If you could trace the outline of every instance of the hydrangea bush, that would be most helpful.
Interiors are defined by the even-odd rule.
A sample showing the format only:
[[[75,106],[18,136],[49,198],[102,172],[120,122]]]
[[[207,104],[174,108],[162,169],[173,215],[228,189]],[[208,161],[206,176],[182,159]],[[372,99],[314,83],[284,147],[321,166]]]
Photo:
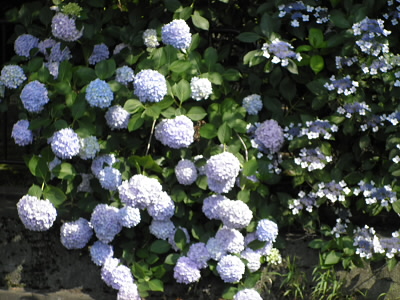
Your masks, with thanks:
[[[282,260],[276,247],[284,247],[280,232],[291,230],[320,235],[309,246],[321,250],[321,263],[327,267],[341,263],[344,268],[361,265],[363,260],[388,259],[390,268],[395,266],[400,249],[399,231],[400,149],[399,121],[400,73],[398,4],[393,1],[364,0],[357,4],[352,1],[254,1],[250,3],[232,0],[215,1],[210,4],[180,0],[143,2],[135,1],[90,0],[79,2],[53,0],[53,4],[34,2],[8,12],[9,19],[17,24],[10,40],[16,53],[1,70],[0,80],[4,95],[1,105],[2,109],[17,98],[20,113],[11,135],[19,147],[28,147],[25,162],[36,181],[18,204],[18,212],[25,228],[44,232],[56,222],[61,222],[60,241],[68,249],[89,248],[91,257],[106,284],[118,290],[118,299],[138,299],[152,292],[161,292],[168,283],[192,284],[206,277],[215,277],[227,287],[220,295],[227,299],[259,299],[266,291],[254,289],[264,266],[279,264]],[[385,236],[379,223],[383,218],[390,221],[391,236]]]

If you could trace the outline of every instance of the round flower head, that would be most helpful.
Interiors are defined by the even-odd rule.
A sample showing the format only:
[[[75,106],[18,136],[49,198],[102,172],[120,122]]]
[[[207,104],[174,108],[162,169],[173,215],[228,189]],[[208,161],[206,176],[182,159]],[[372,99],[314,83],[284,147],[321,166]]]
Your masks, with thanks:
[[[140,296],[137,285],[135,283],[131,283],[129,284],[125,284],[121,286],[118,292],[117,296],[117,300],[140,300],[142,299]]]
[[[111,242],[117,234],[121,231],[122,227],[119,222],[119,218],[118,209],[114,207],[109,206],[106,204],[98,204],[94,209],[92,213],[90,221],[92,225],[96,235],[99,240],[105,243]]]
[[[132,68],[127,66],[123,66],[116,69],[116,73],[115,80],[120,83],[126,86],[129,84],[127,83],[133,82],[134,78],[134,72]]]
[[[226,227],[239,229],[247,227],[250,223],[253,217],[252,211],[250,209],[247,204],[242,201],[238,200],[228,200],[220,203],[219,208],[220,212],[219,213],[220,219]]]
[[[207,177],[209,189],[217,193],[226,193],[230,191],[233,187],[235,183],[235,180],[239,173],[240,169],[240,162],[232,153],[228,152],[224,152],[219,154],[211,156],[207,161],[205,168],[205,173]]]
[[[51,148],[54,154],[58,157],[62,159],[70,159],[74,156],[78,155],[80,150],[80,139],[78,135],[70,128],[64,128],[54,133],[51,139]]]
[[[217,271],[223,281],[227,283],[235,283],[241,280],[242,277],[245,272],[245,265],[239,257],[232,255],[224,255],[220,260],[217,265]]]
[[[111,191],[115,191],[121,183],[122,181],[122,176],[121,172],[117,169],[112,167],[105,167],[99,172],[98,177],[100,183],[103,188]]]
[[[174,268],[174,277],[178,283],[190,284],[191,283],[196,282],[200,279],[201,275],[200,276],[200,271],[197,267],[196,263],[194,262],[190,259],[187,257],[183,256],[178,259],[178,260]]]
[[[155,128],[155,138],[161,142],[164,145],[175,149],[186,148],[194,141],[194,127],[193,123],[189,118],[184,115],[180,115],[172,119],[163,119]]]
[[[246,265],[249,271],[251,272],[255,272],[260,269],[261,265],[261,254],[256,252],[250,248],[246,248],[245,250],[240,253],[240,257],[246,260],[247,261]]]
[[[260,124],[260,125],[255,131],[255,141],[259,146],[261,151],[272,153],[272,154],[278,152],[282,146],[284,142],[284,134],[283,130],[276,121],[271,119],[272,120],[267,120]]]
[[[220,220],[220,212],[219,205],[222,201],[226,201],[230,199],[222,195],[213,195],[204,199],[203,202],[202,210],[206,217],[210,219],[215,219]]]
[[[19,120],[18,122],[13,125],[11,136],[14,140],[17,145],[21,146],[25,146],[31,144],[33,141],[33,133],[29,128],[30,124],[28,120]]]
[[[39,39],[29,34],[22,34],[15,40],[14,47],[15,53],[20,56],[29,57],[30,57],[30,52],[33,48],[37,48],[38,47]]]
[[[175,233],[175,226],[171,220],[165,220],[161,221],[153,219],[149,227],[150,233],[154,235],[156,238],[164,240],[168,239],[168,237]]]
[[[243,99],[242,105],[246,110],[249,115],[257,115],[259,111],[261,111],[263,104],[261,98],[261,96],[256,94],[253,94],[248,96]]]
[[[83,218],[79,218],[78,220],[64,223],[61,227],[60,234],[60,239],[62,244],[68,249],[80,249],[84,248],[91,238],[93,234],[92,228],[90,224],[87,220]]]
[[[263,219],[258,222],[258,223],[256,231],[256,235],[258,240],[262,241],[273,242],[275,241],[278,234],[278,227],[276,223],[267,219]]]
[[[177,179],[180,184],[185,185],[190,185],[196,181],[198,173],[195,165],[192,161],[185,159],[181,159],[178,163],[175,168],[175,174]]]
[[[125,206],[119,210],[119,223],[124,227],[130,228],[134,227],[139,224],[141,220],[140,211],[138,208],[136,208],[128,206]]]
[[[33,231],[47,231],[53,224],[57,216],[57,212],[55,208],[52,203],[48,200],[41,200],[33,196],[26,195],[21,198],[17,204],[17,208],[19,217],[26,228]]]
[[[151,204],[147,207],[147,210],[149,214],[153,219],[158,220],[163,220],[170,219],[174,214],[175,210],[175,206],[173,201],[170,196],[166,192],[162,191],[162,192],[157,193],[157,197],[155,197]]]
[[[158,71],[146,69],[141,71],[135,76],[134,81],[134,94],[139,97],[140,102],[160,102],[164,97],[167,93],[167,85],[165,77],[160,73]]]
[[[235,294],[233,300],[262,300],[261,296],[260,295],[256,290],[252,289],[244,289]]]
[[[177,19],[163,26],[161,34],[162,36],[162,40],[164,44],[173,46],[175,48],[182,50],[186,50],[190,45],[191,41],[191,37],[190,28],[183,19]]]
[[[52,25],[51,23],[52,32],[53,36],[64,41],[75,41],[79,39],[83,34],[83,28],[79,32],[77,28],[76,29],[75,19],[71,18],[68,16],[64,14],[59,12],[60,13],[55,14],[53,18],[52,19]]]
[[[113,247],[112,245],[107,244],[100,241],[96,241],[90,248],[90,255],[92,260],[96,265],[101,266],[103,265],[107,258],[112,258],[114,254]]]
[[[209,97],[212,93],[212,87],[211,83],[208,78],[203,78],[193,77],[190,82],[191,94],[193,99],[199,101],[203,99],[208,99]]]
[[[93,159],[91,167],[91,170],[94,176],[99,177],[99,174],[102,169],[107,166],[113,166],[114,163],[118,162],[118,160],[115,156],[114,154],[104,154],[98,156]]]
[[[235,229],[232,229],[224,227],[217,231],[215,238],[220,241],[220,242],[223,246],[226,252],[231,253],[239,253],[243,251],[245,246],[244,237],[241,232]]]
[[[119,105],[115,105],[110,107],[107,111],[105,115],[105,117],[107,124],[112,130],[117,129],[127,129],[128,127],[129,122],[130,118],[130,114],[122,107]]]
[[[104,263],[101,269],[101,277],[104,282],[109,286],[117,290],[123,287],[134,283],[134,279],[130,270],[127,266],[121,265],[119,259],[113,258],[108,258]]]
[[[114,98],[114,96],[110,86],[109,87],[108,83],[100,79],[96,79],[93,81],[91,81],[87,87],[86,91],[86,95],[85,97],[91,107],[93,107],[106,108],[110,106]]]
[[[95,136],[89,136],[83,139],[80,139],[80,146],[79,157],[84,160],[91,159],[95,158],[97,153],[100,151],[100,146]]]
[[[20,95],[24,108],[30,112],[34,112],[37,113],[42,111],[44,107],[49,101],[48,93],[47,89],[45,85],[36,80],[35,81],[29,82],[22,90]]]
[[[4,87],[15,89],[19,87],[27,78],[24,73],[23,69],[19,66],[15,65],[7,65],[2,68],[0,77],[0,81],[6,86]]]
[[[218,261],[225,255],[227,254],[227,253],[223,244],[222,245],[222,241],[217,239],[213,237],[209,238],[206,244],[206,248],[208,252],[210,255],[211,259]]]
[[[187,257],[195,263],[198,269],[206,268],[208,264],[207,265],[207,261],[211,258],[211,256],[207,249],[206,244],[202,243],[203,242],[199,242],[191,245],[187,254]]]
[[[88,61],[90,65],[94,65],[101,61],[105,60],[109,58],[109,50],[107,46],[103,43],[95,45],[94,46],[93,51],[91,55],[88,60]]]
[[[144,45],[149,48],[155,48],[160,45],[159,44],[157,37],[157,31],[154,29],[146,29],[143,33],[142,37],[143,39]]]

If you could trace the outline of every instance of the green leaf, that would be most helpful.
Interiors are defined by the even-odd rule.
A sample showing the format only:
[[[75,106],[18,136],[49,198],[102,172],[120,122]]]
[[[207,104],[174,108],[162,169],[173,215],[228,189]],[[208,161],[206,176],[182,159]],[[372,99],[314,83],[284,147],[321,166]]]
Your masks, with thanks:
[[[165,7],[166,7],[168,11],[173,12],[177,11],[181,6],[181,5],[180,1],[176,0],[164,0]]]
[[[172,87],[172,91],[175,96],[182,102],[186,101],[187,100],[191,97],[191,90],[190,85],[188,81],[184,79],[181,79],[178,83],[173,85]]]
[[[209,73],[205,73],[201,76],[208,78],[211,82],[212,83],[217,85],[221,85],[223,82],[223,78],[221,74],[216,72],[207,72]]]
[[[145,108],[144,105],[138,100],[134,99],[130,99],[126,101],[123,107],[128,113],[133,114],[139,111],[145,110],[143,109]]]
[[[169,65],[169,70],[176,73],[183,73],[188,70],[188,69],[192,67],[192,66],[191,62],[187,61],[178,60],[174,61]]]
[[[283,97],[286,99],[290,101],[295,97],[296,93],[296,83],[288,77],[285,77],[281,82],[279,85],[279,90]]]
[[[35,176],[42,179],[42,180],[46,181],[48,180],[50,176],[49,169],[47,163],[44,158],[41,157],[36,155],[33,155],[30,159],[28,163],[28,167],[31,173]]]
[[[218,129],[217,134],[219,140],[221,144],[225,144],[226,143],[230,140],[232,135],[232,131],[231,129],[225,121]]]
[[[144,112],[147,116],[152,117],[154,120],[158,118],[161,112],[161,110],[158,106],[154,105],[153,105],[146,107],[146,108]]]
[[[78,66],[80,67],[74,69],[73,72],[73,78],[77,86],[81,87],[86,85],[97,78],[96,75],[95,71],[91,68],[82,66]]]
[[[172,253],[168,255],[165,259],[165,264],[171,265],[175,265],[177,261],[181,255],[174,253]]]
[[[191,17],[192,21],[194,26],[200,29],[202,29],[208,31],[209,29],[209,21],[205,18],[200,15],[198,11],[194,11],[193,15]]]
[[[210,123],[206,123],[208,124],[204,124],[200,129],[200,136],[207,139],[211,139],[216,137],[217,135],[217,130],[214,124]]]
[[[330,10],[330,20],[336,27],[344,29],[350,28],[352,25],[352,23],[348,20],[347,19],[345,15],[342,11],[334,9],[336,10]]]
[[[312,70],[313,70],[315,74],[317,74],[324,69],[324,60],[322,56],[318,55],[312,55],[310,59],[310,66]]]
[[[257,159],[252,159],[248,161],[246,161],[243,165],[243,175],[247,176],[251,176],[255,174],[258,169],[258,163]]]
[[[268,37],[273,33],[274,29],[273,30],[274,24],[277,21],[273,19],[268,13],[264,13],[261,18],[260,27],[262,33],[267,37]]]
[[[230,69],[225,70],[222,74],[222,76],[225,80],[230,81],[235,81],[239,80],[242,76],[240,72],[238,70],[230,68]]]
[[[321,48],[325,47],[324,38],[324,36],[322,30],[315,28],[310,28],[309,33],[309,39],[310,45],[314,47],[315,48]]]
[[[323,246],[326,242],[321,239],[315,239],[313,240],[307,245],[311,248],[315,249],[319,249],[323,247]]]
[[[48,185],[47,185],[43,192],[43,196],[44,198],[49,200],[55,207],[59,207],[67,198],[63,191],[59,188],[54,186]]]
[[[168,252],[171,248],[171,246],[167,241],[163,240],[155,240],[150,246],[150,251],[157,254],[163,254]]]
[[[307,52],[312,50],[313,48],[309,45],[302,45],[296,48],[296,52]]]
[[[192,120],[194,121],[198,121],[203,119],[207,114],[207,112],[202,107],[198,106],[194,106],[190,108],[186,115],[188,117]]]
[[[42,189],[37,185],[33,184],[29,189],[27,193],[28,195],[33,196],[34,196],[40,199],[42,195]]]
[[[140,114],[134,114],[130,119],[128,125],[128,131],[131,132],[136,130],[142,127],[143,123],[144,123],[144,119],[142,118]]]
[[[236,37],[239,41],[248,43],[252,43],[262,38],[261,37],[259,34],[252,32],[244,32],[242,33],[241,33]]]
[[[392,203],[393,210],[398,214],[400,214],[400,200],[395,201],[397,202]]]
[[[109,60],[104,60],[97,63],[95,67],[95,73],[99,79],[105,80],[110,78],[114,73],[116,69],[116,64],[114,60],[115,59],[107,59]]]
[[[53,168],[52,173],[58,178],[64,180],[72,180],[75,176],[77,173],[75,170],[75,169],[72,164],[64,162],[60,164]]]
[[[175,233],[174,238],[175,243],[177,247],[181,250],[183,250],[185,247],[187,243],[187,238],[183,230],[178,228]]]
[[[389,272],[393,271],[397,264],[397,259],[396,257],[392,257],[387,263],[388,269]]]
[[[164,285],[162,281],[158,279],[153,279],[149,281],[148,280],[148,284],[151,291],[159,292],[163,292],[164,290]]]
[[[342,257],[342,253],[337,252],[333,250],[327,254],[324,260],[324,264],[327,265],[332,265],[336,264],[340,261]]]

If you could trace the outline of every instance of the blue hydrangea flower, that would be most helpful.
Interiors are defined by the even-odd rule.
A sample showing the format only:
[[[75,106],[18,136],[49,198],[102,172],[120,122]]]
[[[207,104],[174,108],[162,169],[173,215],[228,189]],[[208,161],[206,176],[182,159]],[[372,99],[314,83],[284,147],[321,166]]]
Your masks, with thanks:
[[[90,248],[90,253],[91,259],[96,265],[101,266],[102,266],[107,259],[108,258],[112,258],[114,254],[113,247],[114,246],[101,242],[103,241],[96,241]]]
[[[191,80],[190,84],[191,92],[191,96],[194,100],[199,101],[204,99],[208,99],[209,97],[212,93],[212,85],[209,79],[205,78],[193,77]]]
[[[284,135],[283,130],[275,120],[271,119],[272,120],[267,120],[260,124],[255,131],[255,135],[254,140],[259,147],[262,152],[274,154],[279,151],[282,146],[284,142]]]
[[[319,169],[323,169],[326,165],[327,163],[332,161],[332,156],[329,156],[322,153],[321,149],[319,147],[312,149],[301,148],[299,155],[300,156],[293,159],[296,164],[301,166],[301,168],[306,169],[311,172],[312,171]]]
[[[358,228],[354,230],[354,240],[353,245],[357,247],[356,252],[360,257],[368,259],[372,258],[372,257],[374,250],[374,245],[373,243],[375,235],[375,231],[374,228],[370,228],[370,227],[366,225],[362,228]]]
[[[135,76],[134,81],[134,94],[139,97],[140,102],[160,102],[164,97],[167,93],[167,85],[165,77],[159,72],[154,70],[147,69],[141,71]]]
[[[181,256],[177,261],[177,262],[174,268],[174,275],[173,275],[177,282],[180,283],[188,284],[199,281],[201,276],[200,271],[195,262],[192,261],[192,260],[185,256]]]
[[[162,40],[164,44],[173,46],[175,48],[182,50],[186,50],[190,45],[191,41],[191,37],[190,28],[185,21],[181,19],[177,19],[163,26],[161,30],[161,34]]]
[[[159,44],[157,37],[157,31],[154,29],[146,29],[143,33],[142,37],[143,39],[144,45],[149,48],[155,48],[160,45]]]
[[[166,192],[162,191],[162,192],[157,193],[157,196],[153,198],[153,200],[147,208],[147,210],[149,214],[153,219],[158,220],[163,220],[170,219],[174,214],[175,210],[175,206],[173,201],[170,196]]]
[[[34,112],[37,113],[42,111],[44,107],[49,101],[48,92],[46,86],[42,83],[36,80],[25,85],[21,92],[20,97],[23,104],[24,108],[30,112]]]
[[[259,270],[261,266],[261,254],[256,252],[250,248],[246,248],[245,250],[240,253],[240,257],[245,260],[246,260],[246,265],[247,269],[251,272],[255,272]]]
[[[205,173],[207,177],[209,189],[217,193],[226,193],[230,191],[233,187],[240,170],[240,162],[232,153],[228,152],[224,152],[219,154],[211,156],[207,161],[205,168]]]
[[[155,237],[159,239],[166,240],[175,232],[175,226],[171,220],[161,220],[163,221],[153,219],[149,227],[150,233],[154,235]]]
[[[245,246],[244,237],[240,231],[239,230],[225,227],[219,229],[216,234],[215,237],[223,246],[224,250],[229,253],[239,253],[243,251]]]
[[[134,78],[134,72],[132,68],[128,66],[124,66],[117,68],[115,72],[116,72],[115,79],[118,82],[126,86],[129,84],[127,83],[133,82]]]
[[[104,167],[109,166],[111,167],[115,163],[119,161],[115,156],[114,154],[105,154],[97,156],[93,159],[91,167],[91,170],[94,176],[96,176],[98,179],[99,173]]]
[[[257,115],[259,111],[263,108],[263,104],[261,98],[261,96],[257,94],[253,94],[244,98],[242,102],[242,105],[246,110],[249,115]]]
[[[235,283],[241,280],[245,272],[245,265],[239,257],[232,255],[224,255],[219,261],[216,269],[219,275],[224,282],[229,283]]]
[[[94,79],[96,80],[91,81],[87,87],[86,90],[86,95],[85,97],[88,102],[90,106],[94,107],[105,108],[109,107],[114,98],[114,95],[108,83],[103,80],[99,79]]]
[[[289,59],[296,59],[297,61],[301,61],[302,57],[300,54],[292,50],[293,46],[286,42],[280,40],[277,38],[268,43],[264,43],[261,50],[263,51],[263,56],[267,58],[273,57],[271,61],[272,63],[276,64],[280,63],[284,67],[289,64]]]
[[[80,139],[78,135],[70,128],[64,128],[54,133],[51,139],[51,147],[54,154],[58,157],[62,159],[70,159],[75,156],[79,154],[80,148]]]
[[[11,136],[14,140],[17,145],[21,146],[25,146],[31,144],[33,141],[33,133],[29,128],[30,124],[28,120],[19,120],[18,122],[13,125]]]
[[[26,57],[30,57],[30,52],[33,48],[37,48],[38,47],[39,39],[36,37],[32,35],[28,34],[22,34],[15,40],[14,45],[14,49],[16,54],[20,56]]]
[[[19,87],[27,78],[24,73],[23,69],[19,66],[15,65],[7,65],[2,68],[2,69],[0,77],[0,81],[8,88],[15,89]]]
[[[210,219],[215,219],[219,220],[220,218],[220,212],[219,205],[222,201],[226,201],[230,199],[222,195],[212,195],[208,197],[206,197],[203,201],[203,203],[202,210],[206,217]]]
[[[140,223],[141,219],[140,210],[137,208],[132,207],[128,206],[125,206],[119,210],[119,223],[124,227],[130,228],[134,227]]]
[[[257,239],[261,241],[274,242],[275,242],[276,238],[278,234],[278,227],[276,223],[270,220],[266,219],[263,219],[258,222],[256,232]]]
[[[355,102],[353,103],[348,103],[344,105],[342,106],[344,107],[339,107],[337,110],[338,113],[341,114],[345,115],[346,118],[350,118],[354,115],[356,115],[365,116],[367,111],[371,112],[371,107],[364,102]]]
[[[159,124],[155,128],[155,138],[160,141],[164,145],[176,149],[186,148],[192,144],[194,140],[194,126],[193,122],[189,118],[184,115],[180,115],[172,119],[165,119],[161,120]]]
[[[180,184],[185,185],[190,185],[195,182],[198,176],[197,168],[193,162],[187,159],[183,159],[178,162],[178,163],[175,168],[175,174],[177,179]]]
[[[104,282],[109,286],[117,290],[123,287],[134,283],[134,281],[130,268],[124,265],[121,265],[119,259],[113,258],[107,258],[103,265],[101,269],[101,277]]]
[[[292,214],[296,215],[297,214],[301,211],[305,209],[309,212],[312,212],[314,207],[318,207],[317,200],[317,196],[315,193],[311,192],[307,194],[303,191],[298,192],[298,198],[293,200],[289,205],[289,209],[293,210],[292,211]]]
[[[119,105],[115,105],[110,107],[107,111],[105,115],[105,117],[107,124],[112,130],[117,129],[124,129],[128,128],[128,126],[130,118],[130,114],[124,108]]]
[[[111,191],[115,191],[121,183],[122,181],[122,176],[121,172],[117,169],[112,167],[105,167],[99,172],[98,177],[100,183],[103,188]]]
[[[338,94],[343,94],[347,96],[355,93],[359,85],[357,81],[352,81],[349,75],[339,79],[336,79],[335,75],[332,75],[330,79],[330,83],[325,83],[324,86],[325,87],[330,91],[334,91],[335,89]]]
[[[95,45],[94,46],[93,51],[91,55],[88,60],[88,61],[90,65],[94,65],[101,61],[105,60],[109,58],[109,50],[107,46],[103,43]]]
[[[262,300],[261,296],[260,295],[256,290],[252,289],[244,289],[242,290],[241,290],[235,294],[233,300]]]
[[[326,197],[328,199],[333,203],[337,201],[341,201],[341,202],[345,201],[345,199],[346,195],[350,194],[351,191],[347,186],[346,182],[343,180],[339,182],[337,182],[333,180],[333,181],[325,183],[326,182],[320,182],[318,185],[318,190],[315,194],[319,197],[322,198]]]
[[[60,12],[57,12],[52,19],[52,25],[51,23],[52,32],[53,36],[64,41],[70,42],[78,40],[83,34],[83,27],[79,32],[77,28],[76,29],[75,19],[67,15]]]
[[[17,205],[17,209],[19,217],[22,222],[27,229],[34,231],[46,231],[51,228],[57,216],[57,212],[55,207],[53,205],[49,200],[41,200],[34,196],[25,195],[18,201]]]
[[[59,67],[60,63],[58,62],[45,62],[44,64],[46,68],[47,68],[49,72],[53,77],[55,79],[59,78],[58,77],[59,71]]]
[[[49,62],[61,62],[67,60],[68,60],[72,57],[70,49],[66,46],[62,49],[61,48],[61,44],[62,43],[58,42],[51,48],[50,54],[48,57]]]
[[[78,220],[64,223],[61,227],[60,234],[60,238],[62,245],[68,249],[80,249],[84,248],[89,241],[93,235],[93,230],[90,224],[87,220],[83,218],[79,218]]]
[[[206,268],[208,266],[207,261],[211,258],[210,254],[207,249],[206,244],[201,242],[198,242],[191,245],[187,254],[187,257],[196,264],[197,268],[200,269]]]
[[[110,243],[114,238],[121,230],[122,226],[119,221],[118,209],[110,206],[106,204],[98,204],[94,209],[92,213],[90,221],[97,237],[101,241],[105,243]]]
[[[49,53],[47,49],[50,49],[57,44],[57,43],[58,42],[51,38],[48,38],[44,40],[39,42],[37,47],[38,47],[40,53],[42,53],[45,57],[47,60],[49,56]]]
[[[123,284],[120,288],[117,295],[117,300],[140,300],[142,299],[140,296],[137,285],[134,283],[131,283],[127,284]]]
[[[206,244],[206,248],[208,252],[210,255],[211,259],[218,261],[225,255],[227,254],[227,253],[223,244],[222,245],[222,241],[215,238],[216,237],[213,237],[209,238]]]
[[[220,202],[218,206],[219,210],[219,218],[223,223],[225,227],[232,228],[241,229],[247,227],[250,223],[253,217],[253,214],[247,204],[240,200],[226,200],[221,202]]]
[[[100,150],[100,146],[96,137],[94,136],[88,136],[88,137],[80,139],[80,146],[79,157],[82,159],[86,160],[95,158],[97,154]]]

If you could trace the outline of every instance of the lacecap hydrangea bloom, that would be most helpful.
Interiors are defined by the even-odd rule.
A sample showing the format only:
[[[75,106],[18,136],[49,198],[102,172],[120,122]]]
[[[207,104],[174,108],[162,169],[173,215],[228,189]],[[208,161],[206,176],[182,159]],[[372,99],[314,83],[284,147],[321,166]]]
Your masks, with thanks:
[[[226,193],[230,191],[233,187],[235,183],[235,180],[239,173],[240,169],[240,163],[238,159],[232,153],[228,152],[225,152],[211,156],[208,160],[205,167],[205,173],[207,177],[209,189],[217,193]]]
[[[112,130],[117,129],[127,129],[129,124],[130,116],[129,112],[127,112],[124,108],[119,105],[115,105],[110,107],[107,111],[105,115],[105,117],[107,124]]]
[[[178,283],[190,284],[191,283],[196,282],[199,280],[201,276],[200,271],[197,266],[196,263],[187,257],[183,256],[181,256],[178,260],[174,268],[174,277]]]
[[[51,228],[57,216],[57,212],[55,207],[53,205],[49,200],[43,200],[39,199],[35,196],[25,195],[18,201],[17,205],[17,209],[19,217],[22,222],[27,229],[34,231],[46,231]]]
[[[155,128],[155,138],[161,142],[164,145],[175,149],[186,148],[192,144],[194,140],[194,126],[193,121],[183,114],[172,119],[163,119]]]
[[[60,12],[57,12],[52,19],[52,25],[51,23],[52,32],[53,36],[64,41],[69,41],[69,42],[78,40],[83,34],[83,27],[79,32],[77,28],[76,29],[75,19],[67,15]]]
[[[272,120],[267,120],[260,124],[255,131],[254,135],[254,140],[259,147],[261,151],[273,154],[279,151],[282,146],[284,142],[284,134],[283,130],[279,125],[277,121],[270,119]]]
[[[30,112],[38,113],[43,110],[45,104],[49,103],[48,91],[45,85],[39,81],[35,80],[36,81],[32,81],[25,85],[21,92],[20,97],[23,104],[24,108]]]
[[[233,255],[224,255],[219,261],[216,269],[219,275],[224,282],[229,283],[235,283],[240,281],[242,277],[245,272],[245,265],[242,260],[238,257]]]
[[[261,111],[263,104],[261,98],[261,96],[257,94],[253,94],[244,98],[242,102],[242,105],[246,110],[249,115],[257,115],[259,111]]]
[[[95,232],[97,238],[101,241],[105,243],[110,243],[114,238],[121,230],[122,226],[119,221],[119,211],[117,208],[110,206],[106,204],[98,204],[94,209],[91,216],[90,222]]]
[[[60,234],[60,238],[62,245],[68,249],[80,249],[84,248],[89,241],[93,235],[93,230],[90,224],[87,220],[83,218],[79,218],[78,220],[64,223],[61,227]]]
[[[107,46],[103,43],[99,44],[94,45],[93,51],[91,55],[88,60],[88,61],[90,65],[94,65],[101,61],[105,60],[109,58],[109,50]]]
[[[124,286],[129,285],[134,283],[134,280],[131,271],[127,266],[120,264],[119,259],[113,258],[107,258],[103,265],[101,269],[101,277],[104,282],[109,286],[117,290],[121,289]]]
[[[0,77],[0,81],[4,84],[4,86],[8,88],[15,89],[19,87],[27,78],[24,73],[23,69],[19,66],[15,65],[7,65],[2,68]]]
[[[134,94],[139,97],[140,102],[160,102],[164,97],[167,93],[167,85],[165,77],[162,74],[155,70],[146,69],[141,71],[135,76],[134,81]]]
[[[28,34],[22,34],[15,40],[14,45],[14,49],[16,54],[20,56],[26,57],[30,57],[30,52],[33,48],[37,48],[38,47],[39,39],[36,37],[32,35]]]
[[[127,206],[122,207],[124,208],[119,209],[119,223],[124,227],[130,228],[134,227],[140,223],[141,219],[140,211],[138,208]]]
[[[124,66],[117,68],[115,72],[116,73],[115,80],[120,83],[126,86],[129,84],[127,83],[133,82],[134,78],[134,72],[132,68],[128,66]]]
[[[82,159],[86,160],[95,158],[97,154],[100,150],[100,146],[96,137],[94,136],[88,136],[88,137],[81,139],[80,140],[80,144],[79,157]]]
[[[146,29],[143,33],[142,37],[143,39],[144,45],[149,48],[155,48],[160,45],[159,44],[157,37],[157,31],[154,29]]]
[[[75,156],[78,155],[81,147],[80,139],[78,135],[74,131],[73,129],[69,128],[65,128],[55,132],[50,140],[51,148],[54,154],[58,157],[62,159],[70,159]]]
[[[173,46],[175,48],[182,50],[186,50],[190,45],[192,36],[191,38],[190,28],[184,20],[180,19],[177,19],[163,26],[161,32],[162,40],[164,44]]]
[[[198,176],[197,168],[196,167],[194,163],[190,160],[186,159],[181,159],[178,163],[175,168],[175,174],[177,179],[180,184],[185,185],[190,185],[195,182]]]
[[[98,177],[100,183],[103,188],[109,190],[109,191],[113,191],[117,190],[122,181],[122,176],[121,172],[117,169],[112,167],[105,167],[99,172]]]
[[[212,93],[212,85],[209,79],[205,78],[193,77],[191,80],[190,84],[191,92],[191,97],[195,100],[199,101],[204,99],[208,99],[209,97]]]
[[[325,83],[324,86],[326,88],[330,91],[334,91],[335,89],[338,94],[343,94],[347,96],[355,93],[359,84],[357,81],[353,81],[348,74],[347,76],[346,76],[342,78],[336,79],[335,75],[332,75],[330,79],[330,83]]]
[[[17,145],[21,146],[25,146],[31,144],[33,141],[33,133],[29,128],[30,124],[28,120],[19,120],[18,122],[13,125],[11,136],[14,140]]]
[[[243,289],[236,293],[233,299],[234,300],[263,300],[260,295],[256,290],[252,289]]]
[[[102,266],[107,259],[108,258],[112,258],[114,254],[113,247],[114,246],[101,242],[103,241],[96,241],[90,248],[90,253],[91,259],[96,265],[101,266]]]
[[[289,64],[289,59],[295,59],[300,62],[302,58],[300,54],[292,50],[293,46],[286,42],[280,40],[277,38],[268,43],[264,43],[261,50],[263,51],[263,56],[267,58],[273,57],[271,61],[275,64],[279,63],[284,67]]]
[[[86,93],[85,97],[88,102],[90,106],[94,107],[105,108],[109,107],[114,98],[114,95],[108,83],[103,80],[99,79],[94,79],[96,80],[91,81],[87,87],[86,89]]]
[[[271,242],[275,242],[276,238],[278,235],[278,227],[276,223],[270,220],[266,219],[263,219],[258,222],[256,230],[256,235],[258,240],[263,241]]]

